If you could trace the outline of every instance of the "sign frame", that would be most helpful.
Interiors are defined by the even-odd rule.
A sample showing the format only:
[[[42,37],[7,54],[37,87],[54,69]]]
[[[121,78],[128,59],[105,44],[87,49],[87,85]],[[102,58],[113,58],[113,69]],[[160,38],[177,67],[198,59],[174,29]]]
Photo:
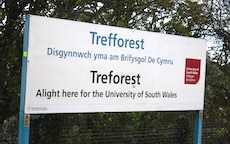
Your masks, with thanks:
[[[29,144],[30,126],[30,114],[25,114],[25,102],[26,88],[26,84],[27,66],[27,59],[28,45],[29,31],[30,15],[27,14],[26,16],[25,14],[24,31],[23,46],[22,65],[21,85],[20,103],[19,120],[19,134],[18,143],[21,144]],[[203,114],[203,110],[196,110],[195,112],[195,116],[194,135],[194,144],[201,144],[202,142],[202,128]]]

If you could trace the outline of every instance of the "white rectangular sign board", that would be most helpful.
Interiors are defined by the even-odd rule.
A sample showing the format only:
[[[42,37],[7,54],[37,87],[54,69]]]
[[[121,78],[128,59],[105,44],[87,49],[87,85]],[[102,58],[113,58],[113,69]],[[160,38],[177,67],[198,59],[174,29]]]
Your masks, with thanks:
[[[202,110],[204,101],[205,64],[206,58],[206,41],[201,39],[190,38],[129,29],[92,24],[30,15],[29,24],[26,86],[25,107],[25,113],[31,114],[42,113],[67,113],[90,112],[112,112],[135,111],[170,111],[193,110]]]

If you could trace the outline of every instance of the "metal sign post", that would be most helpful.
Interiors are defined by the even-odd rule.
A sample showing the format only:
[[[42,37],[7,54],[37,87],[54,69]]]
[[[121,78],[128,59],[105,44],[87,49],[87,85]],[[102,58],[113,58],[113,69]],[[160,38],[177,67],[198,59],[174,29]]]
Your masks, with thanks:
[[[30,122],[30,115],[24,113],[25,104],[25,100],[26,84],[26,80],[27,62],[27,57],[28,43],[29,25],[29,15],[27,15],[25,16],[24,31],[23,49],[22,65],[22,69],[21,86],[20,104],[19,121],[19,136],[18,143],[21,144],[29,144],[29,140]]]
[[[201,110],[197,110],[199,111],[195,111],[195,119],[194,134],[194,144],[201,144],[202,142],[202,127],[203,115],[203,111]]]

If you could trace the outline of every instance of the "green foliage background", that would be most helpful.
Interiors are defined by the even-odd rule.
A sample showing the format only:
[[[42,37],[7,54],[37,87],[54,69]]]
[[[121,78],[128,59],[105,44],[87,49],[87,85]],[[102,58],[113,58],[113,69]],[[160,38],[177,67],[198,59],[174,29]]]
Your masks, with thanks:
[[[21,67],[22,47],[23,25],[24,14],[30,14],[67,19],[78,21],[129,28],[200,38],[210,39],[210,37],[214,37],[212,46],[207,53],[207,68],[205,98],[204,123],[203,138],[204,143],[213,144],[220,143],[225,137],[229,136],[230,125],[229,121],[230,109],[229,103],[230,99],[230,64],[229,66],[230,40],[229,19],[230,13],[230,2],[226,1],[204,0],[202,3],[195,0],[183,0],[179,1],[173,0],[116,0],[112,1],[104,0],[48,0],[44,1],[40,0],[0,0],[0,129],[0,143],[17,143],[18,114],[19,109]],[[193,112],[136,112],[134,113],[105,113],[83,114],[40,115],[32,116],[31,125],[31,143],[178,143],[192,143],[193,129]]]

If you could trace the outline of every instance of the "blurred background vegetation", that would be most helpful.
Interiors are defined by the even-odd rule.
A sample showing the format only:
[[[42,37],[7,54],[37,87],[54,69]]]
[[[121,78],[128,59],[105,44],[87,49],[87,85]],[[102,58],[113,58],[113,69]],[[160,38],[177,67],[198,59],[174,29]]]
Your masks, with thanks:
[[[205,102],[203,132],[203,143],[208,144],[215,144],[227,142],[230,134],[230,65],[230,0],[116,0],[112,1],[106,0],[6,0],[0,0],[0,143],[17,143],[20,88],[22,48],[24,15],[29,14],[73,20],[98,24],[115,26],[162,33],[179,35],[205,39],[208,41],[207,56],[207,66],[205,92]],[[31,115],[31,131],[30,142],[39,144],[58,143],[64,144],[79,143],[131,143],[135,144],[146,143],[158,143],[162,144],[171,143],[180,144],[193,143],[194,112],[133,112],[129,113],[107,113],[73,114]]]

